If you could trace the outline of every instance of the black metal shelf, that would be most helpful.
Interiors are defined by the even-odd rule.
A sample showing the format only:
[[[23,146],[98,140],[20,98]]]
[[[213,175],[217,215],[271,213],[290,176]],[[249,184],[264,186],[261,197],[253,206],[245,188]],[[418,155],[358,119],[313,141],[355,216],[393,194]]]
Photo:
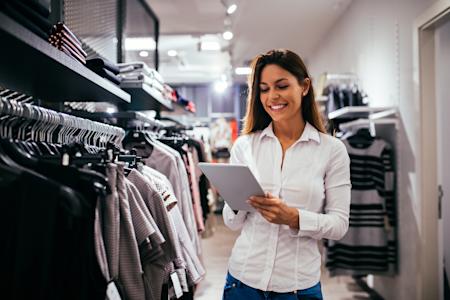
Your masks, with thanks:
[[[171,101],[166,99],[159,93],[154,89],[146,84],[142,83],[123,82],[121,85],[122,89],[131,95],[132,99],[131,103],[123,105],[128,110],[154,110],[158,112],[162,110],[173,110],[173,106]]]
[[[10,89],[30,95],[48,102],[78,101],[85,102],[130,102],[130,95],[112,83],[96,74],[80,63],[54,47],[47,42],[7,16],[0,12],[0,38],[1,42],[0,53],[0,85]]]

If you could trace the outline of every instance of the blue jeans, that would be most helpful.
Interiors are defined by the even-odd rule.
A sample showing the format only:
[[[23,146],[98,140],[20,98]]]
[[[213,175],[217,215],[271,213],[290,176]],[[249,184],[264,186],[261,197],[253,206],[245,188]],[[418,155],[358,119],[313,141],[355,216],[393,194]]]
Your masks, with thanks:
[[[323,300],[320,281],[313,287],[302,290],[295,291],[286,293],[280,293],[268,291],[264,291],[256,289],[246,285],[228,273],[226,279],[222,300],[282,300]]]

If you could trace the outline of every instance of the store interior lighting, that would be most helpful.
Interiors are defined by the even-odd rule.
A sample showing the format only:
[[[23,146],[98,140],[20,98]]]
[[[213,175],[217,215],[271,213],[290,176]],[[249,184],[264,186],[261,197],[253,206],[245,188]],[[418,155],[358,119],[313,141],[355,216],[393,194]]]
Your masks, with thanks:
[[[249,75],[251,72],[251,68],[249,67],[239,67],[235,68],[235,74],[238,75]]]
[[[177,51],[172,49],[173,50],[170,50],[167,52],[168,56],[173,57],[177,56],[178,52]]]
[[[232,39],[234,35],[233,34],[230,30],[226,30],[228,31],[225,31],[222,35],[225,40],[230,40]]]
[[[144,50],[142,51],[140,51],[139,54],[140,57],[148,57],[149,56],[149,52]]]
[[[237,5],[235,1],[236,0],[222,0],[222,4],[225,6],[227,14],[231,15],[232,14],[237,10]]]
[[[224,91],[227,89],[228,86],[228,83],[226,81],[222,80],[217,80],[219,81],[214,82],[214,88],[215,92],[220,94],[225,92]]]
[[[149,37],[136,37],[132,38],[125,38],[124,48],[129,51],[150,50],[155,50],[156,48],[156,43],[154,39]]]
[[[203,51],[218,51],[222,48],[221,47],[219,43],[220,42],[214,41],[201,41],[200,44],[200,50]]]

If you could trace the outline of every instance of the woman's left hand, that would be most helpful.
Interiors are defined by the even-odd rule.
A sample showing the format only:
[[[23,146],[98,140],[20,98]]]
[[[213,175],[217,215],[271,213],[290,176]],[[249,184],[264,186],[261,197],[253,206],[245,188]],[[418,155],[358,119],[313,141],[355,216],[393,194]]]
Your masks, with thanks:
[[[276,224],[284,224],[289,226],[294,229],[299,229],[299,211],[295,208],[287,206],[282,200],[274,196],[270,193],[266,193],[266,197],[255,196],[251,196],[248,202],[251,205],[261,213],[261,214],[268,222]]]

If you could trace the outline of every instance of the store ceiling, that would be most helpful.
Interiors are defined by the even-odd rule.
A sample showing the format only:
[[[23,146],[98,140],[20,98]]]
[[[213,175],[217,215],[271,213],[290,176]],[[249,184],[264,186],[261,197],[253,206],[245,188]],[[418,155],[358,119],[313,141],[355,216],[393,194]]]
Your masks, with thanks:
[[[237,10],[231,17],[231,27],[234,37],[230,42],[223,40],[221,34],[225,28],[226,9],[220,0],[147,0],[150,5],[157,15],[160,21],[160,38],[159,42],[160,64],[160,72],[168,83],[206,83],[220,79],[225,74],[229,77],[232,73],[234,81],[245,81],[245,76],[234,75],[234,68],[243,66],[255,55],[273,48],[288,48],[297,52],[307,61],[309,57],[326,37],[329,31],[348,7],[352,0],[235,0],[238,6]],[[199,51],[199,42],[203,39],[220,41],[221,51]],[[178,54],[174,57],[168,57],[167,50],[177,50]]]

